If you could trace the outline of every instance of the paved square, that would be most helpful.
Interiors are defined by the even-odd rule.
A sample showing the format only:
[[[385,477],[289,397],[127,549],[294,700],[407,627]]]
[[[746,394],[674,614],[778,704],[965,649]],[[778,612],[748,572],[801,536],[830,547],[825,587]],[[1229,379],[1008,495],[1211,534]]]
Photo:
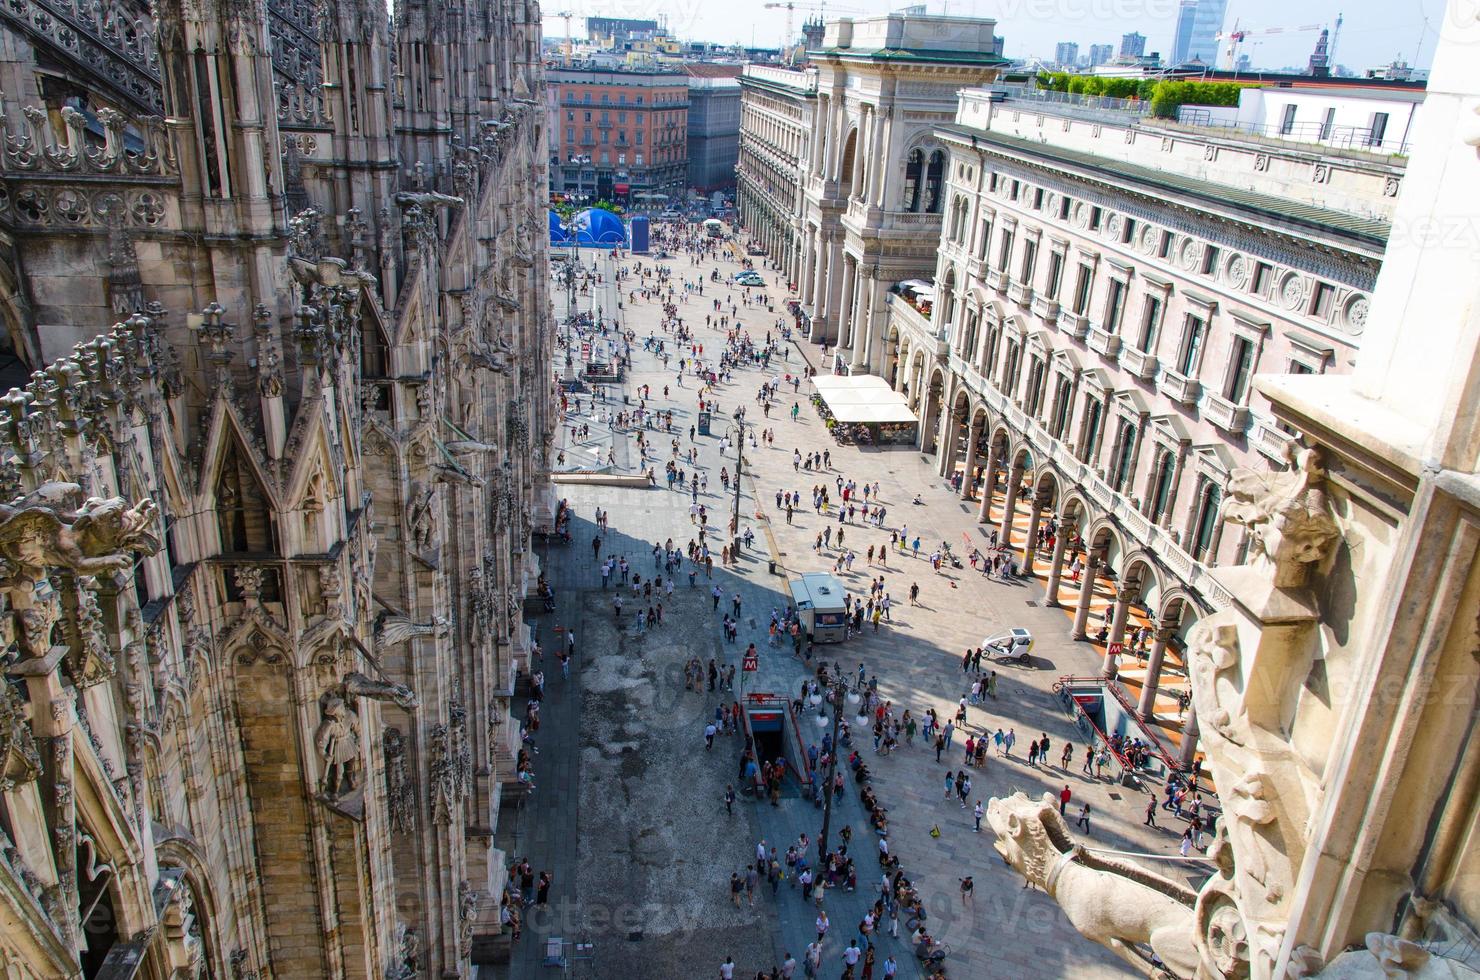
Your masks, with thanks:
[[[535,620],[547,650],[559,641],[556,625],[574,629],[579,640],[575,676],[563,683],[550,655],[537,789],[501,842],[507,852],[556,871],[551,922],[535,916],[515,958],[515,975],[534,975],[542,935],[582,935],[597,943],[594,976],[712,977],[727,954],[735,957],[737,978],[772,968],[788,950],[798,957],[813,934],[814,910],[788,885],[737,910],[728,901],[728,876],[752,858],[757,839],[784,847],[804,832],[816,839],[822,815],[810,802],[785,797],[778,808],[747,802],[727,818],[720,797],[736,773],[739,746],[733,736],[704,752],[702,730],[719,696],[684,691],[682,664],[690,655],[736,665],[750,641],[763,652],[750,689],[795,695],[812,670],[765,642],[769,612],[785,607],[785,574],[832,569],[837,549],[813,550],[817,533],[838,520],[802,507],[789,525],[773,504],[775,492],[827,484],[835,502],[838,477],[877,484],[888,514],[883,529],[841,524],[856,560],[840,577],[859,595],[881,574],[894,601],[890,623],[818,652],[853,672],[861,662],[896,709],[952,715],[969,682],[960,671],[960,653],[1003,626],[1028,626],[1038,639],[1032,668],[998,665],[998,699],[968,710],[968,725],[940,760],[918,740],[889,757],[875,756],[863,733],[855,740],[875,773],[874,786],[891,819],[891,848],[928,899],[932,933],[951,945],[950,977],[1125,976],[1132,973],[1106,950],[1079,937],[1050,898],[1030,889],[994,854],[990,829],[974,833],[970,810],[941,798],[945,773],[960,767],[964,734],[1012,728],[1019,739],[1012,758],[990,755],[983,770],[972,770],[972,798],[1072,790],[1071,821],[1084,801],[1091,805],[1090,831],[1077,836],[1090,846],[1175,856],[1179,830],[1142,827],[1145,795],[1080,773],[1083,737],[1051,689],[1059,675],[1095,673],[1100,652],[1071,640],[1063,610],[1044,608],[1037,582],[1001,583],[964,569],[933,571],[923,556],[939,542],[986,536],[973,504],[960,502],[934,471],[934,461],[908,449],[862,449],[834,444],[807,401],[805,386],[783,404],[800,403],[798,420],[775,408],[766,419],[753,399],[763,379],[797,372],[816,351],[795,344],[767,371],[742,367],[714,392],[725,416],[742,403],[759,428],[774,430],[776,443],[747,451],[741,526],[755,528],[758,548],[727,569],[717,560],[734,500],[720,489],[719,468],[735,473],[735,455],[717,456],[722,429],[695,441],[709,488],[697,498],[708,510],[707,540],[717,556],[712,581],[700,573],[692,592],[684,572],[659,628],[640,637],[616,630],[590,542],[599,534],[601,554],[623,554],[640,575],[653,575],[652,546],[699,539],[686,494],[667,490],[661,476],[672,435],[648,430],[648,461],[660,479],[651,490],[565,483],[559,490],[574,510],[573,544],[542,549],[542,561],[558,596],[556,613]],[[615,450],[618,471],[634,472],[640,455],[632,433],[612,434],[601,413],[635,408],[638,385],[652,386],[651,408],[672,409],[681,452],[687,455],[699,390],[642,348],[649,334],[666,340],[658,301],[627,298],[642,282],[623,282],[624,326],[634,334],[632,373],[600,406],[585,396],[566,424],[589,424],[590,439],[560,435],[573,467],[582,441]],[[706,278],[714,267],[725,277],[740,267],[727,258],[695,265],[685,256],[666,262],[675,277],[705,278],[703,296],[675,287],[674,301],[713,366],[724,334],[704,325],[717,295],[758,344],[781,316]],[[851,824],[861,883],[858,893],[831,893],[826,900],[832,921],[821,976],[837,977],[848,936],[874,896],[873,838],[851,783],[835,818]],[[715,585],[743,599],[738,643],[724,643],[706,591]],[[1055,763],[1066,740],[1076,747],[1069,769],[1025,765],[1026,742],[1042,733],[1051,738]],[[867,548],[883,549],[901,526],[922,540],[922,558],[891,551],[885,568],[866,564]],[[611,313],[618,301],[611,259],[599,258],[604,281],[584,303]],[[900,940],[882,939],[878,953],[898,958],[901,977],[920,976],[901,927]],[[793,468],[793,450],[830,452],[831,468],[822,474]],[[1203,873],[1202,864],[1153,863],[1162,874]],[[962,903],[957,882],[970,873],[977,883],[973,902]],[[600,533],[592,522],[597,509],[608,512],[611,530]],[[775,543],[776,574],[770,572],[767,526]],[[906,601],[911,583],[921,587],[918,608]]]

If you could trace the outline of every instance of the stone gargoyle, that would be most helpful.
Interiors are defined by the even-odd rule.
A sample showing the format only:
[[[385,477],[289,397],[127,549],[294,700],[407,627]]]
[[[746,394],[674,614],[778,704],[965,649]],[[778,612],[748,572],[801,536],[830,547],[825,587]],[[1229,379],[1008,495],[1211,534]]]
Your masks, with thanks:
[[[363,697],[378,701],[394,703],[401,708],[408,711],[416,710],[419,706],[419,697],[410,687],[386,680],[376,680],[358,672],[353,672],[345,676],[342,685],[342,690],[346,700],[352,697]]]
[[[1007,798],[991,798],[987,810],[988,821],[997,838],[994,849],[1030,884],[1043,890],[1060,905],[1073,926],[1087,938],[1104,945],[1139,972],[1147,973],[1151,964],[1147,950],[1176,976],[1191,977],[1198,974],[1199,956],[1195,943],[1194,890],[1131,864],[1088,852],[1072,840],[1052,793],[1035,801],[1020,791]]]
[[[133,554],[153,555],[160,549],[160,542],[151,531],[157,516],[157,506],[147,497],[131,507],[123,498],[85,497],[81,487],[75,483],[49,482],[8,504],[0,504],[0,557],[5,565],[0,580],[38,582],[50,567],[63,567],[78,575],[94,575],[126,569],[133,563]]]
[[[297,282],[304,286],[344,287],[353,289],[362,286],[373,288],[376,284],[375,276],[360,269],[351,269],[345,259],[327,256],[312,261],[292,254],[288,259],[289,270]]]
[[[448,620],[440,616],[434,617],[430,622],[420,623],[413,621],[410,617],[382,612],[375,622],[374,637],[377,648],[395,645],[411,639],[445,635],[450,627]]]
[[[395,198],[396,203],[403,208],[414,206],[421,208],[428,213],[432,213],[438,208],[462,207],[466,203],[461,197],[429,191],[403,192],[397,194]]]
[[[1332,517],[1324,487],[1326,473],[1319,449],[1297,450],[1293,444],[1286,449],[1287,470],[1273,473],[1240,468],[1230,478],[1221,514],[1222,520],[1249,528],[1255,555],[1265,557],[1276,569],[1274,585],[1283,589],[1305,586],[1310,569],[1325,559],[1341,534]]]

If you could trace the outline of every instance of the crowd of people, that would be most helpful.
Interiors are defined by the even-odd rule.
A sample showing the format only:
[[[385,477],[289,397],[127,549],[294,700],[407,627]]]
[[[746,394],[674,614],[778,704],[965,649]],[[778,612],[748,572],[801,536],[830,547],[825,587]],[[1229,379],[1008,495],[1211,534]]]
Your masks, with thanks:
[[[570,440],[589,440],[594,425],[635,446],[636,466],[653,485],[687,496],[695,535],[685,544],[653,542],[653,571],[637,572],[638,559],[592,542],[601,588],[612,590],[613,617],[640,630],[660,628],[676,584],[709,589],[717,629],[725,645],[740,643],[742,596],[713,583],[714,564],[733,565],[754,542],[754,532],[731,519],[723,542],[715,541],[707,502],[711,476],[724,492],[751,469],[750,453],[777,445],[776,422],[800,417],[800,386],[813,369],[793,362],[788,324],[765,291],[740,289],[701,267],[727,246],[689,226],[659,226],[656,247],[681,257],[675,264],[633,258],[614,273],[620,289],[616,317],[596,316],[584,330],[617,362],[630,367],[634,346],[663,366],[664,376],[634,387],[619,407],[600,394],[561,393]],[[797,960],[790,955],[756,978],[820,977],[829,925],[823,897],[832,889],[877,893],[854,934],[827,958],[840,958],[847,980],[895,976],[899,964],[879,943],[898,936],[902,916],[912,951],[928,963],[936,944],[925,926],[925,909],[900,866],[885,807],[872,786],[863,744],[872,735],[874,752],[882,756],[914,743],[918,731],[940,762],[964,734],[960,758],[936,784],[979,832],[985,804],[973,791],[991,754],[1011,759],[1017,736],[1012,726],[968,729],[967,709],[997,699],[997,673],[983,669],[980,650],[967,652],[965,669],[972,677],[954,717],[940,718],[933,707],[917,717],[880,696],[875,685],[854,683],[864,725],[841,723],[837,746],[829,734],[807,748],[802,770],[780,757],[760,758],[735,697],[735,667],[693,656],[682,665],[686,689],[716,701],[703,729],[706,748],[734,745],[739,759],[723,803],[730,813],[741,793],[777,803],[787,784],[802,785],[818,804],[855,782],[877,848],[878,884],[870,885],[873,870],[862,870],[846,824],[825,852],[803,835],[781,848],[760,842],[753,863],[733,873],[727,887],[733,904],[750,906],[768,888],[776,899],[792,891],[817,908],[818,935]],[[899,607],[878,570],[895,571],[907,557],[926,561],[938,575],[963,566],[946,541],[928,546],[904,524],[892,528],[878,484],[836,469],[829,446],[789,445],[797,485],[772,488],[776,520],[792,524],[806,506],[823,519],[813,546],[850,585],[846,608],[850,636],[889,624]],[[1081,773],[1101,779],[1111,756],[1133,761],[1146,749],[1133,738],[1103,747],[1056,744],[1045,734],[1030,740],[1027,762],[1038,767],[1081,765]],[[815,655],[797,610],[788,604],[751,617],[751,630],[765,624],[768,647],[786,647],[810,668]],[[1173,789],[1147,813],[1174,812],[1188,820],[1190,847],[1200,846],[1216,818],[1194,784]],[[1012,552],[991,539],[984,547],[962,549],[973,570],[1004,579],[1020,574]],[[819,665],[793,701],[804,717],[816,698],[832,700],[836,675]],[[626,303],[658,306],[658,328],[641,337],[621,325]],[[1068,575],[1076,582],[1086,565],[1084,541],[1076,534],[1067,544]],[[1052,516],[1038,529],[1038,551],[1053,551],[1062,528]],[[1074,799],[1067,782],[1058,793],[1061,811],[1076,801],[1080,827],[1089,830],[1090,805]],[[742,370],[757,377],[751,405],[735,405]],[[1150,630],[1131,630],[1127,650],[1144,653]],[[721,462],[700,461],[701,447],[718,445]],[[675,407],[692,409],[693,426],[675,421]],[[921,586],[911,582],[908,602],[917,605]],[[720,976],[734,977],[735,964],[727,957]],[[962,900],[970,894],[970,877],[963,879]],[[745,324],[764,319],[768,326],[753,330]]]

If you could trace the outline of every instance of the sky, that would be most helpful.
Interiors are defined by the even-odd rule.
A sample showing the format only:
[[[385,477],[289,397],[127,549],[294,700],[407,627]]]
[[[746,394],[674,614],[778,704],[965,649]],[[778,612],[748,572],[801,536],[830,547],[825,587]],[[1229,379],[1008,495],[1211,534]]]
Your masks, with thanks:
[[[1336,50],[1336,62],[1358,71],[1401,58],[1421,68],[1429,65],[1446,10],[1442,0],[1229,0],[1224,29],[1256,30],[1334,24],[1338,14],[1345,15]],[[1179,0],[929,0],[929,12],[995,18],[1008,57],[1052,57],[1056,42],[1073,40],[1084,54],[1091,43],[1113,44],[1118,52],[1121,35],[1137,30],[1147,38],[1146,50],[1168,54]],[[573,35],[583,37],[585,16],[666,19],[668,28],[683,39],[777,47],[785,34],[786,10],[765,8],[765,0],[545,0],[545,35],[565,37],[565,20],[557,14],[570,11]],[[1318,30],[1248,37],[1240,50],[1258,67],[1304,66],[1318,38]],[[900,0],[848,0],[827,6],[826,19],[884,13],[906,5]],[[793,13],[793,28],[799,35],[800,23],[819,8],[798,4]]]

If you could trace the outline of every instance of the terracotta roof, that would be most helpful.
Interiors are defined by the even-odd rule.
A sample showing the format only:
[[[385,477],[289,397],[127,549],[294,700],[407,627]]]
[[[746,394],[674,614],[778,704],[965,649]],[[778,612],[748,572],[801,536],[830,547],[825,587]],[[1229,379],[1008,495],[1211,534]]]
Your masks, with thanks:
[[[695,77],[707,77],[711,78],[732,77],[738,78],[741,74],[743,66],[739,64],[723,64],[703,62],[696,63],[684,63],[683,68],[688,75]]]

